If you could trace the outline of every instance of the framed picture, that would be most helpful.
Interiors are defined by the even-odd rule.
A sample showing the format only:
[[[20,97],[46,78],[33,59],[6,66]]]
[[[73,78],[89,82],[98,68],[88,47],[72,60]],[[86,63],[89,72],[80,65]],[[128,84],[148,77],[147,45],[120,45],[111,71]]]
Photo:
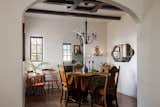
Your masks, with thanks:
[[[74,55],[81,54],[81,52],[80,45],[74,45],[74,54],[76,54]]]

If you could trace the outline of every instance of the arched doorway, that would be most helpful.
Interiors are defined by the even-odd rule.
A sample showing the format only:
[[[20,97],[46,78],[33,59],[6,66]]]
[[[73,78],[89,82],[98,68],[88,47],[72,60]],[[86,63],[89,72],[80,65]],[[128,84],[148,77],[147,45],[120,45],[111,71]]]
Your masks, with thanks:
[[[136,21],[138,20],[138,18],[134,13],[134,12],[130,10],[130,9],[123,6],[117,3],[113,2],[109,2],[109,3],[114,5],[122,9],[126,12]],[[39,2],[40,1],[36,1],[35,3]],[[104,2],[106,2],[105,0]],[[107,1],[107,3],[108,3],[108,2]]]

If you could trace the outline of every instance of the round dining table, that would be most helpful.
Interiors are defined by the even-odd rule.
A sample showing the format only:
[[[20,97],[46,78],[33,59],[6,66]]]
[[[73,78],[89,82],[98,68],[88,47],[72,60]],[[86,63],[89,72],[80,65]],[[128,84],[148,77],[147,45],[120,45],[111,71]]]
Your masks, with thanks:
[[[75,88],[79,88],[83,91],[86,91],[92,89],[94,86],[95,88],[95,86],[97,82],[96,82],[97,80],[93,78],[97,77],[95,78],[99,78],[98,81],[102,81],[97,83],[100,84],[104,85],[105,79],[103,78],[109,74],[105,72],[89,72],[85,73],[79,72],[67,72],[66,75],[67,75],[68,83],[69,85],[73,84],[72,85],[74,84]]]

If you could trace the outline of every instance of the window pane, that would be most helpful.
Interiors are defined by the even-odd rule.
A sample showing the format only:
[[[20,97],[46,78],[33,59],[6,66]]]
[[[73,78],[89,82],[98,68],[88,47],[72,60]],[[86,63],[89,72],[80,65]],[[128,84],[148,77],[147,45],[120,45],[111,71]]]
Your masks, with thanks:
[[[71,56],[69,56],[68,59],[70,62],[72,60]]]
[[[63,49],[67,49],[67,46],[65,45],[63,45]]]
[[[42,61],[42,54],[37,54],[37,61]]]
[[[36,53],[36,44],[32,44],[31,48],[31,52],[34,53]]]
[[[40,44],[41,46],[42,42],[42,38],[37,38],[37,44]]]
[[[69,59],[69,56],[67,56],[67,61],[71,61]]]
[[[42,46],[41,45],[37,45],[37,53],[42,53]]]
[[[36,61],[36,54],[32,54],[31,56],[31,60],[34,61]]]
[[[67,57],[65,56],[63,56],[63,60],[66,61]]]
[[[31,38],[31,44],[36,44],[36,39],[35,38]]]
[[[70,56],[72,54],[68,52],[67,55]]]
[[[68,47],[69,51],[71,48],[71,46],[69,44]]]
[[[31,50],[31,61],[42,61],[43,59],[43,50],[42,43],[43,45],[42,41],[43,43],[43,38],[39,37],[31,37],[30,41],[31,39],[31,48],[30,46]]]
[[[65,43],[63,45],[63,61],[65,61],[70,62],[72,59],[72,55],[71,44]]]

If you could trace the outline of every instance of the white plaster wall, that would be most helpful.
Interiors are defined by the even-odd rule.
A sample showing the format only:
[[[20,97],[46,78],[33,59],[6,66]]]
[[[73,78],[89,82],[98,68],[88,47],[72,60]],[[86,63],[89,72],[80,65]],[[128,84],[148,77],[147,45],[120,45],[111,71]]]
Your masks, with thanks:
[[[159,69],[160,65],[160,61],[159,63],[160,57],[160,48],[159,50],[160,42],[160,12],[159,14],[160,6],[160,1],[158,0],[154,1],[153,1],[152,5],[150,5],[150,8],[147,13],[143,20],[141,28],[141,34],[138,38],[138,71],[139,69],[138,78],[139,87],[138,98],[138,106],[141,107],[159,107],[160,105],[160,100],[159,102],[160,96],[160,92],[159,94],[160,86],[159,84],[160,80],[159,76],[160,74]]]
[[[85,19],[83,18],[71,17],[67,17],[51,15],[29,14],[25,17],[26,29],[26,59],[30,59],[30,36],[42,36],[44,40],[44,57],[43,61],[51,63],[51,65],[55,68],[57,68],[57,65],[63,63],[62,50],[62,44],[68,42],[66,43],[71,43],[74,45],[80,44],[78,38],[77,40],[75,32],[84,32],[84,23]],[[107,30],[106,32],[107,23],[106,21],[90,19],[88,19],[88,32],[96,32],[97,36],[97,38],[92,44],[86,45],[86,56],[94,54],[93,53],[94,47],[97,45],[104,50],[104,53],[106,53],[107,47],[106,45],[107,39],[106,40]],[[104,57],[99,57],[101,58],[95,58],[96,66],[96,68],[98,68],[101,60],[104,61]],[[98,66],[96,65],[99,64]]]
[[[24,7],[28,6],[29,4],[33,2],[33,0],[16,0],[12,1],[8,0],[4,0],[0,1],[0,30],[0,51],[0,60],[1,58],[0,65],[0,107],[22,107],[24,103],[23,102],[23,98],[22,71],[22,18]]]
[[[121,4],[122,5],[128,7],[131,11],[135,12],[135,13],[140,19],[142,16],[142,12],[144,12],[139,10],[142,9],[143,9],[142,4],[143,4],[142,0],[112,0],[114,1]]]
[[[98,0],[104,2],[111,4],[120,8],[126,12],[130,14],[130,16],[132,16],[134,20],[134,21],[138,23],[141,19],[143,17],[143,13],[145,9],[143,8],[145,7],[142,7],[144,3],[147,4],[149,3],[147,2],[152,0]]]
[[[108,24],[107,30],[108,34],[107,35],[107,42],[108,62],[115,65],[120,66],[120,74],[118,87],[118,91],[127,95],[135,97],[137,96],[137,34],[137,26],[130,16],[126,15],[124,15],[121,21],[113,21],[109,23]],[[112,51],[115,45],[122,44],[126,44],[124,43],[129,43],[133,49],[134,49],[135,53],[130,62],[123,63],[119,62],[115,62],[112,57],[111,54]]]

